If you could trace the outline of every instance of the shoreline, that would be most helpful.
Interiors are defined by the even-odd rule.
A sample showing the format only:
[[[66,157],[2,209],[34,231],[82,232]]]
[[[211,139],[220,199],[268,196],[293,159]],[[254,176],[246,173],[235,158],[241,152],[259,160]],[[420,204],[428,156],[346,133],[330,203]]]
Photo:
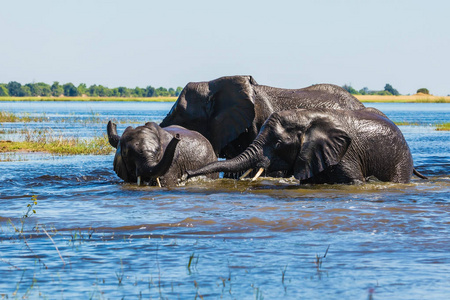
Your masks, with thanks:
[[[154,97],[136,98],[128,97],[130,98],[116,97],[0,97],[0,102],[3,101],[45,101],[49,102],[56,101],[64,101],[73,102],[77,101],[82,102],[175,102],[178,97]],[[450,103],[450,96],[437,96],[421,94],[417,94],[415,95],[401,95],[397,96],[387,95],[353,95],[359,100],[364,103]]]

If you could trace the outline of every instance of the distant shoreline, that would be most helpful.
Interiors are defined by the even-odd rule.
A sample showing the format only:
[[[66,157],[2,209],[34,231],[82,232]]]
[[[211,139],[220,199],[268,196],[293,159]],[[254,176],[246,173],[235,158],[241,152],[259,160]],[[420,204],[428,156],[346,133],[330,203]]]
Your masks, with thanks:
[[[176,102],[177,97],[145,97],[140,98],[128,97],[0,97],[0,101],[61,101],[104,102],[108,101],[113,102]],[[401,95],[397,96],[387,95],[353,95],[359,100],[364,103],[450,103],[450,96],[437,96],[422,94],[417,94],[415,95]]]
[[[401,95],[397,96],[389,95],[354,95],[357,99],[364,103],[450,103],[450,96],[436,96],[424,94],[416,94],[414,95]]]

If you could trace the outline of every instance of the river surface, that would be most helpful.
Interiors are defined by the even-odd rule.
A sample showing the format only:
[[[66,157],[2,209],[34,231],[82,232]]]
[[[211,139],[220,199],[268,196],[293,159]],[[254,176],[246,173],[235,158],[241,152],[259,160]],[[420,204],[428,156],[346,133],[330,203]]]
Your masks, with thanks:
[[[450,132],[434,130],[437,123],[450,122],[450,104],[366,104],[381,110],[396,122],[418,123],[413,126],[399,126],[410,146],[416,168],[430,178],[426,181],[413,176],[411,184],[398,184],[374,182],[362,185],[333,185],[299,186],[294,179],[260,178],[256,182],[221,179],[216,181],[196,180],[171,189],[125,184],[113,172],[113,154],[66,156],[37,153],[0,153],[0,222],[0,294],[2,298],[93,299],[332,299],[450,299]],[[0,124],[0,140],[21,140],[18,130],[51,129],[56,133],[88,139],[105,133],[107,120],[111,119],[118,123],[119,135],[128,126],[136,126],[149,121],[160,122],[174,103],[36,102],[0,102],[0,111],[9,111],[18,115],[44,117],[38,122]]]

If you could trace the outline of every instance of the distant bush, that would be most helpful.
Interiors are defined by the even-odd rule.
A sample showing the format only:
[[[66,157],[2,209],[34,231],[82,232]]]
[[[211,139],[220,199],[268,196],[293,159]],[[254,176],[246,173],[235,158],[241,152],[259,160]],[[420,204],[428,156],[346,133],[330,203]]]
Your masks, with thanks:
[[[417,93],[429,94],[429,90],[425,88],[421,88],[417,90]]]

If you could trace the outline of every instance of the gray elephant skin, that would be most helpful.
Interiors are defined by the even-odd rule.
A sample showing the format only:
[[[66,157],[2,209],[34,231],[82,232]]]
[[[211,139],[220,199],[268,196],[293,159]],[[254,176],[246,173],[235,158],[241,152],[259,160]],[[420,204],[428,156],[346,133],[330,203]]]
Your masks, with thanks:
[[[180,182],[183,177],[186,178],[186,170],[199,168],[217,160],[217,158],[211,145],[207,139],[197,132],[189,130],[179,126],[171,126],[162,128],[153,122],[148,122],[143,126],[139,126],[135,128],[130,127],[126,128],[121,137],[117,133],[117,125],[109,121],[107,128],[109,142],[116,150],[114,161],[114,170],[118,176],[126,182],[135,183],[147,182],[151,185],[170,186],[174,186]],[[218,179],[218,173],[208,175],[209,178]]]
[[[205,82],[191,82],[186,85],[171,110],[160,125],[164,127],[172,125],[179,125],[191,130],[197,131],[207,138],[211,143],[217,156],[224,158],[232,158],[244,151],[255,138],[266,119],[274,112],[301,108],[310,109],[321,108],[354,110],[364,108],[361,102],[341,87],[329,84],[320,84],[300,89],[284,89],[260,85],[250,76],[228,76]]]
[[[303,183],[312,183],[316,184],[329,183],[356,183],[365,182],[371,175],[381,181],[399,183],[408,183],[413,173],[413,160],[408,146],[399,128],[376,109],[371,108],[353,111],[347,110],[310,109],[306,110],[301,109],[273,113],[265,123],[256,139],[243,153],[232,159],[216,162],[194,171],[188,171],[189,176],[195,176],[212,172],[237,172],[255,168],[263,168],[270,172],[282,171],[287,175],[293,175]]]

